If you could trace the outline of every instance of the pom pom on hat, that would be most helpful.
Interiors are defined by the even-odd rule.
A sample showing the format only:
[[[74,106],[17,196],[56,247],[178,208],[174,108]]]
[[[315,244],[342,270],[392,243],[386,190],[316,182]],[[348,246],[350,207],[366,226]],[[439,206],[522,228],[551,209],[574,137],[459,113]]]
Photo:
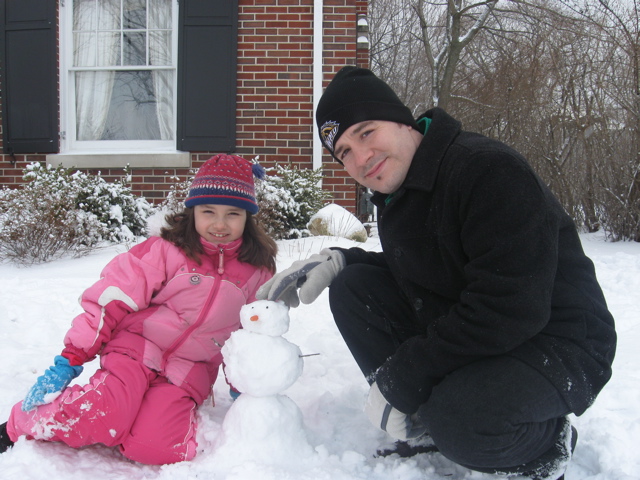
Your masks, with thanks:
[[[202,204],[221,204],[242,208],[253,214],[257,213],[259,209],[255,196],[254,175],[261,180],[265,175],[265,169],[258,164],[253,164],[241,157],[233,155],[219,154],[208,159],[198,171],[191,185],[188,196],[185,202],[185,206],[190,208]]]
[[[265,170],[261,165],[257,164],[252,164],[252,170],[253,174],[256,178],[260,180],[264,179],[266,175],[266,171]]]
[[[357,123],[370,120],[382,120],[400,123],[408,125],[419,131],[419,128],[409,108],[404,105],[392,89],[385,82],[381,80],[370,70],[353,66],[344,66],[334,77],[321,97],[316,110],[316,121],[321,141],[334,158],[340,162],[334,155],[336,143],[342,134],[351,126]]]

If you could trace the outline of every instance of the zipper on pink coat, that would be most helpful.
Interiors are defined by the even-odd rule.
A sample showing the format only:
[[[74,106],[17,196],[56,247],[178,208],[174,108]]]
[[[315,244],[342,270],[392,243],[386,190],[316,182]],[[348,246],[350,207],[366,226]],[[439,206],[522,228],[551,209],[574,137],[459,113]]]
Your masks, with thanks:
[[[218,272],[221,276],[224,272],[224,251],[222,247],[220,247],[219,250],[219,261]]]
[[[216,281],[203,307],[200,312],[198,319],[186,330],[180,336],[164,353],[162,357],[161,368],[163,373],[166,366],[166,363],[170,355],[172,355],[197,328],[203,323],[213,301],[220,287],[223,278],[216,278]],[[218,274],[221,275],[224,273],[224,250],[221,246],[219,249],[219,259]]]

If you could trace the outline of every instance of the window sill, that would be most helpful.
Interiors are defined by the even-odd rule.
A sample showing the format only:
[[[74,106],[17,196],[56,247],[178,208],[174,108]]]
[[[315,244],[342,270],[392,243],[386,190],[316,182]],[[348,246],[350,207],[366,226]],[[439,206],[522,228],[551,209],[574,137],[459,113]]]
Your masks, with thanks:
[[[123,168],[128,165],[132,168],[182,168],[191,166],[190,152],[178,152],[168,153],[137,153],[89,154],[54,154],[45,156],[47,163],[56,166],[61,165],[66,168]]]

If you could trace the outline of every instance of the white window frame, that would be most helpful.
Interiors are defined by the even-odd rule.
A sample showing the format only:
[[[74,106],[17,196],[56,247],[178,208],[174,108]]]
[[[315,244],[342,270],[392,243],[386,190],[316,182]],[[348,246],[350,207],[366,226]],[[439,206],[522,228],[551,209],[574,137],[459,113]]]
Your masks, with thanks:
[[[165,154],[178,153],[176,149],[176,139],[171,140],[85,141],[77,141],[76,136],[75,97],[75,70],[73,66],[73,36],[72,32],[73,18],[73,0],[68,0],[60,4],[60,115],[61,131],[60,151],[62,155],[67,154],[78,156],[95,155],[94,160],[78,158],[67,161],[58,157],[58,163],[66,164],[72,162],[76,166],[87,166],[97,159],[105,166],[119,166],[123,163],[130,164],[136,161],[130,155],[145,154],[141,159],[144,166],[155,159],[159,166],[181,166],[185,165],[184,155],[179,155],[173,159]],[[177,63],[178,41],[178,0],[172,0],[172,26],[173,30],[172,41],[173,54],[171,67],[173,71],[174,91],[173,101],[174,123],[174,132],[176,131],[177,117]],[[114,158],[114,154],[125,154],[126,160]],[[140,70],[139,66],[131,69]]]

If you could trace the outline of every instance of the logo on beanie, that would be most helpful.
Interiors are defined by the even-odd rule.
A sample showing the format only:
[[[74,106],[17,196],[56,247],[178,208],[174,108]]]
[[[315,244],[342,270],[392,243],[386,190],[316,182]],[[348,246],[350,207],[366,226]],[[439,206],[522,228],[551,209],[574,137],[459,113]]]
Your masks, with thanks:
[[[339,129],[339,123],[335,121],[329,121],[325,122],[320,129],[320,135],[323,142],[328,149],[333,152],[334,151],[334,147],[333,143]]]

